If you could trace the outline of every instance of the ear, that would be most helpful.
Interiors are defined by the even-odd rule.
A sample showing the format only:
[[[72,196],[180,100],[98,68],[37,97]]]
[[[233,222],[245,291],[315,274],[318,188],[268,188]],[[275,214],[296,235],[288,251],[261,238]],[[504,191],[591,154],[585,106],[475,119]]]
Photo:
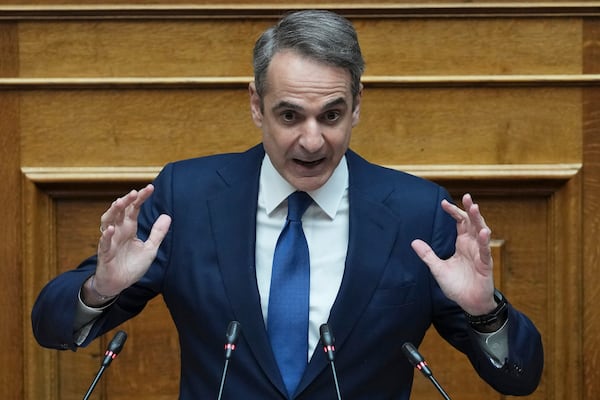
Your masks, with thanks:
[[[256,90],[255,83],[251,82],[249,85],[250,107],[252,119],[257,127],[260,128],[262,127],[262,122],[263,116],[261,108],[261,100]]]
[[[363,91],[363,86],[361,82],[358,94],[355,97],[353,101],[354,108],[352,111],[352,125],[353,127],[357,125],[360,119],[360,111],[362,95]]]

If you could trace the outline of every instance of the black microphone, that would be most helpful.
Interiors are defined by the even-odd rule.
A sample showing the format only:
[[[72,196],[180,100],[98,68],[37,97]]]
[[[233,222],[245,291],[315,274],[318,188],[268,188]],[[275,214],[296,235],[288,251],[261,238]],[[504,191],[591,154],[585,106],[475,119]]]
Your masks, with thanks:
[[[101,366],[88,390],[82,400],[88,400],[91,394],[105,370],[105,369],[109,367],[112,361],[118,356],[122,349],[127,338],[127,333],[121,330],[118,331],[110,342],[105,352],[104,357],[102,361]]]
[[[405,355],[413,366],[423,373],[423,375],[431,381],[442,396],[446,400],[451,400],[448,395],[437,381],[433,375],[432,371],[428,366],[423,357],[418,351],[410,342],[403,343],[402,349]]]
[[[338,400],[341,400],[341,395],[337,375],[334,361],[335,357],[335,349],[334,342],[335,340],[329,328],[328,324],[325,323],[320,326],[320,336],[324,351],[326,354],[330,363],[333,376],[333,378]]]
[[[225,355],[225,362],[218,396],[218,400],[221,399],[225,381],[229,361],[236,347],[236,344],[239,337],[241,328],[241,324],[237,321],[231,321],[228,326],[226,334]]]

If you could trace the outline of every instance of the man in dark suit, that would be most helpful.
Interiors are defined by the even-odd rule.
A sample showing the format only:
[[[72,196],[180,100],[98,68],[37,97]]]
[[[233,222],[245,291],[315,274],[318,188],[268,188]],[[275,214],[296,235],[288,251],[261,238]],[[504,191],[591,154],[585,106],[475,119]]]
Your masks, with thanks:
[[[326,11],[308,11],[289,14],[260,37],[254,49],[255,80],[249,87],[252,120],[262,131],[262,143],[241,154],[223,154],[167,164],[153,184],[117,199],[101,217],[98,253],[76,268],[55,278],[42,291],[32,311],[33,330],[41,346],[74,350],[141,312],[148,300],[161,293],[178,328],[181,350],[180,399],[216,398],[221,373],[223,335],[230,320],[240,321],[243,331],[222,397],[240,399],[330,399],[335,393],[325,354],[318,350],[319,326],[327,321],[336,338],[336,362],[342,397],[350,399],[409,399],[414,369],[403,357],[401,347],[406,341],[419,345],[431,323],[448,342],[467,355],[480,376],[501,393],[520,395],[531,393],[538,385],[544,361],[540,335],[529,319],[512,307],[494,287],[489,243],[491,232],[469,194],[462,198],[464,210],[452,204],[446,190],[429,181],[369,163],[348,148],[352,128],[359,122],[364,64],[354,29],[346,19]],[[279,356],[287,350],[274,340],[275,309],[292,299],[292,291],[277,294],[278,237],[285,226],[291,194],[298,191],[309,193],[308,208],[300,218],[310,271],[304,328],[285,333],[286,337],[302,334],[301,369],[290,373],[291,360]]]

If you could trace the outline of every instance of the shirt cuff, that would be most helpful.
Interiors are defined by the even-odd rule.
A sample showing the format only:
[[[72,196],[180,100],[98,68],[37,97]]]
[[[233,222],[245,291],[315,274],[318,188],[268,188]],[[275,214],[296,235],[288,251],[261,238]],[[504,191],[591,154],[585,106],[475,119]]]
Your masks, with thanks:
[[[78,296],[78,300],[74,323],[74,341],[79,346],[85,341],[96,319],[103,313],[105,309],[111,306],[116,300],[116,298],[112,301],[99,307],[91,307],[85,304],[82,299],[80,289]]]
[[[473,330],[481,348],[486,354],[493,365],[497,368],[502,368],[508,357],[509,353],[508,336],[508,318],[503,325],[496,331],[491,333],[483,333]]]

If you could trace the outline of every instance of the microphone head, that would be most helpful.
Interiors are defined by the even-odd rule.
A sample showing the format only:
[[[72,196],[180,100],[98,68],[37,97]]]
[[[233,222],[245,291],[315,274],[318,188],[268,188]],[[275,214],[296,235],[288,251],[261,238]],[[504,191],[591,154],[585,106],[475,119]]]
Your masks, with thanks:
[[[408,342],[407,342],[403,344],[402,349],[405,355],[410,362],[415,367],[420,363],[424,361],[424,359],[412,343]]]
[[[231,321],[229,324],[226,332],[225,357],[228,360],[231,356],[236,346],[237,341],[239,337],[241,329],[241,324],[237,321]]]
[[[320,326],[320,333],[321,341],[323,345],[323,348],[330,362],[333,362],[335,357],[334,353],[335,349],[334,344],[335,340],[333,335],[330,330],[328,324],[325,323]]]
[[[119,354],[122,349],[127,338],[127,335],[125,331],[119,330],[115,335],[112,340],[109,344],[108,349],[114,353],[115,353]]]
[[[412,365],[423,373],[427,377],[432,376],[432,372],[426,363],[424,358],[414,346],[409,342],[403,343],[402,349],[405,355]]]
[[[121,351],[127,338],[127,333],[121,330],[118,331],[110,342],[105,353],[104,358],[102,362],[102,366],[107,367],[109,366],[113,359],[115,359]]]
[[[335,340],[329,328],[328,324],[325,323],[320,326],[320,332],[321,340],[324,346],[333,346]]]
[[[240,332],[241,328],[241,324],[237,321],[231,321],[228,326],[226,334],[226,339],[228,344],[236,344],[239,337]]]

